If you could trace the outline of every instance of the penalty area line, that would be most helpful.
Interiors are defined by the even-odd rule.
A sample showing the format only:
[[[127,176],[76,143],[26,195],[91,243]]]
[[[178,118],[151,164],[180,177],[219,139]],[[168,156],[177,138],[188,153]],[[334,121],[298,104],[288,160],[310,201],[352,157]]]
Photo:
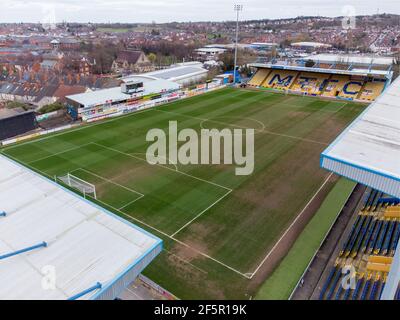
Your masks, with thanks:
[[[174,233],[173,232],[172,237],[174,237],[179,233],[186,228],[196,220],[200,217],[206,212],[214,206],[221,201],[230,194],[233,190],[230,190],[205,209],[203,210],[192,219],[180,228]]]
[[[204,257],[209,259],[226,268],[238,274],[247,279],[251,279],[249,275],[250,274],[245,274],[226,264],[197,249],[174,237],[138,219],[108,204],[98,200],[95,201],[97,201],[105,206],[110,208],[119,213],[123,216],[127,218],[128,220],[132,220],[137,222],[151,229],[172,240],[183,246],[184,246]]]
[[[157,166],[189,177],[209,184],[222,188],[229,191],[233,190],[229,188],[214,182],[203,179],[189,174],[182,171],[173,169],[167,166],[156,164],[154,165]],[[141,161],[145,162],[151,166],[146,160],[128,153],[118,150],[114,148],[103,145],[98,143],[92,142],[92,144],[94,144],[105,149],[116,152]]]

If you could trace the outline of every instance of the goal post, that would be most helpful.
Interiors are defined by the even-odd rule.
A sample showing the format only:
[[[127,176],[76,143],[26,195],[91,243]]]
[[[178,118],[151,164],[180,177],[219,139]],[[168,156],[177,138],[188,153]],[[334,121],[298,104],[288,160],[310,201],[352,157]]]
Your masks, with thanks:
[[[93,198],[97,200],[96,186],[95,185],[84,180],[69,173],[67,175],[59,178],[59,179],[70,187],[78,190],[82,193],[83,193],[84,198],[86,198],[86,195],[92,196]]]

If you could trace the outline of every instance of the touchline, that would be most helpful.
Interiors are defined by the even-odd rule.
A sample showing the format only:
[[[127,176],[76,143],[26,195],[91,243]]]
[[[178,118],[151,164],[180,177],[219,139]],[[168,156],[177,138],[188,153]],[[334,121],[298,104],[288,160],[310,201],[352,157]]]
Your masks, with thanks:
[[[149,130],[146,136],[146,142],[154,142],[147,148],[146,158],[149,164],[155,165],[156,164],[207,165],[212,164],[217,165],[222,164],[229,165],[236,164],[235,175],[249,175],[253,173],[254,169],[254,129],[224,129],[220,130],[216,129],[201,129],[200,134],[193,129],[186,128],[178,131],[178,121],[170,121],[167,134],[164,130],[157,128]]]

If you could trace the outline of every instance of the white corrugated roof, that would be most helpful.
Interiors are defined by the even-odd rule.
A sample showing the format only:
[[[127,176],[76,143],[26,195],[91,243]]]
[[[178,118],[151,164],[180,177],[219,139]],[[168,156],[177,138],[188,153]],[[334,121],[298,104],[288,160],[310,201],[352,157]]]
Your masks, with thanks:
[[[46,242],[48,246],[0,260],[0,299],[66,299],[87,289],[99,282],[105,286],[111,283],[116,277],[146,256],[151,249],[160,245],[161,240],[91,203],[0,155],[0,212],[5,211],[8,216],[0,218],[0,256],[12,252]],[[47,290],[42,287],[43,273],[49,267],[55,271],[56,286],[55,290]],[[93,292],[83,297],[87,300],[97,292]]]
[[[384,176],[398,182],[400,189],[400,78],[398,78],[376,101],[369,106],[361,116],[354,121],[352,125],[343,132],[336,140],[322,155],[330,157],[338,161],[347,163],[373,173]]]
[[[333,47],[329,44],[316,42],[294,42],[296,43],[292,43],[291,46],[295,46],[312,47]]]
[[[113,88],[105,89],[73,95],[68,96],[66,97],[81,104],[85,106],[92,106],[97,105],[104,104],[108,101],[120,101],[128,99],[132,96],[121,91],[121,87],[115,87]],[[144,87],[144,95],[159,93],[163,90],[176,90],[180,88],[180,85],[171,81],[160,79],[152,80],[148,79],[144,79],[143,83]],[[128,78],[124,80],[129,80]]]
[[[351,64],[378,65],[391,66],[395,61],[394,57],[371,56],[340,55],[328,54],[318,54],[316,55],[312,55],[305,58],[306,59],[311,59],[315,61],[334,63],[334,62],[339,63]]]
[[[205,74],[209,71],[201,67],[201,63],[185,63],[174,67],[141,74],[138,76],[149,76],[154,77],[158,79],[162,79],[166,80],[173,81],[179,80],[183,78],[187,78],[198,75]],[[131,75],[133,76],[128,76],[123,79],[128,80],[136,75]]]

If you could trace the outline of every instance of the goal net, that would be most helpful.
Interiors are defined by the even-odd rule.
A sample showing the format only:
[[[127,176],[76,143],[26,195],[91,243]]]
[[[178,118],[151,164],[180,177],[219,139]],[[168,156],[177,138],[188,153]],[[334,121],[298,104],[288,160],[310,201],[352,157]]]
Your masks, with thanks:
[[[61,180],[61,181],[70,187],[78,190],[83,194],[86,199],[87,194],[97,200],[96,188],[95,185],[88,182],[69,173],[66,175],[58,178]]]

